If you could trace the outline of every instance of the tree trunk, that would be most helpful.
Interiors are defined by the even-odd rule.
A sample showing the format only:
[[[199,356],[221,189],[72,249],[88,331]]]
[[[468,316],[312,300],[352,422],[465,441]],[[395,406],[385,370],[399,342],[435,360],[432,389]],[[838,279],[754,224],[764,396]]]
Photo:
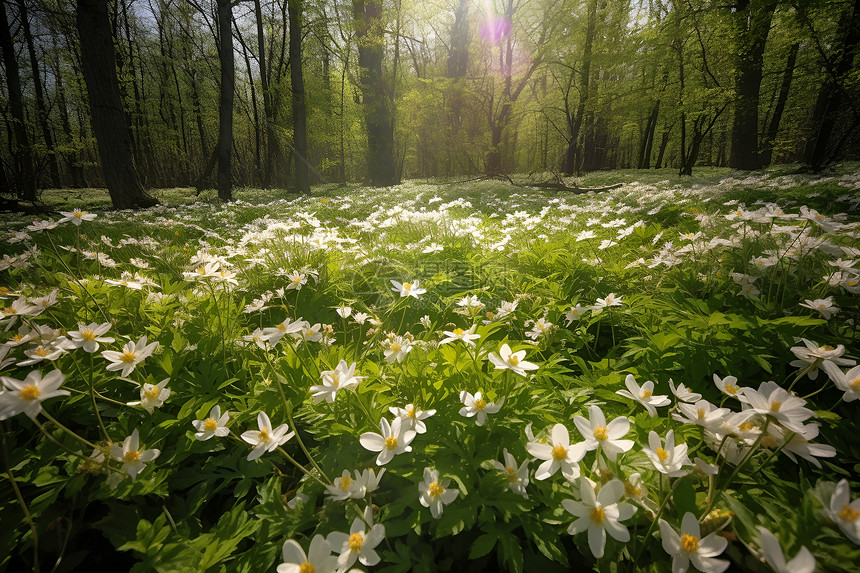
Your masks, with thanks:
[[[850,14],[843,15],[838,36],[842,43],[838,61],[834,70],[828,70],[828,75],[820,90],[813,113],[812,124],[814,132],[806,147],[803,162],[815,171],[819,171],[834,155],[829,148],[830,141],[836,125],[844,94],[844,88],[841,84],[852,70],[854,58],[860,42],[860,0],[855,0]]]
[[[586,27],[586,34],[583,51],[583,57],[580,75],[580,98],[573,124],[571,127],[569,149],[568,154],[570,158],[569,164],[565,166],[565,173],[569,175],[580,170],[583,159],[583,147],[580,140],[582,125],[589,97],[590,72],[594,39],[596,34],[597,0],[590,0],[588,7],[588,17]]]
[[[217,179],[217,187],[219,199],[223,201],[232,201],[232,180],[231,157],[233,134],[234,61],[233,46],[231,0],[218,0],[217,6],[219,37],[220,83],[219,114],[219,135],[217,147],[218,164]]]
[[[51,185],[55,188],[61,187],[56,149],[48,118],[40,72],[34,44],[29,22],[29,17],[24,0],[18,0],[18,6],[33,76],[35,97],[37,113],[47,152],[47,160]]]
[[[257,31],[258,53],[263,101],[263,109],[266,126],[264,132],[265,159],[263,169],[263,186],[267,188],[272,184],[272,171],[278,147],[278,140],[274,130],[274,113],[269,83],[269,70],[267,64],[264,32],[260,0],[254,0],[254,7]]]
[[[732,128],[729,166],[737,169],[756,170],[762,167],[758,146],[759,112],[759,94],[761,83],[764,50],[776,4],[773,0],[737,0],[733,17],[736,29],[735,87],[736,91],[735,110]]]
[[[153,206],[158,202],[145,192],[139,181],[131,154],[131,135],[123,110],[116,70],[113,39],[108,16],[107,0],[78,0],[76,19],[82,57],[82,70],[87,88],[93,131],[97,140],[103,174],[114,207],[118,209]]]
[[[289,16],[289,51],[294,131],[294,147],[296,192],[303,194],[310,194],[306,124],[306,110],[302,60],[302,0],[289,0],[288,8]]]
[[[0,49],[2,49],[4,65],[6,70],[7,89],[9,96],[9,107],[12,117],[14,138],[10,138],[10,150],[12,158],[18,164],[13,172],[16,193],[19,198],[26,201],[35,201],[37,198],[32,150],[26,128],[26,121],[21,89],[20,76],[6,10],[6,0],[0,0]]]
[[[800,44],[795,42],[790,48],[775,108],[761,145],[761,159],[763,167],[771,164],[773,147],[777,136],[781,119],[788,97]]]
[[[376,186],[389,186],[397,183],[393,140],[394,130],[394,115],[389,98],[385,95],[386,83],[383,76],[384,36],[384,23],[382,17],[382,0],[352,0],[353,12],[356,28],[356,40],[358,45],[359,83],[363,97],[363,105],[368,137],[368,154],[367,158],[369,177],[372,184]]]

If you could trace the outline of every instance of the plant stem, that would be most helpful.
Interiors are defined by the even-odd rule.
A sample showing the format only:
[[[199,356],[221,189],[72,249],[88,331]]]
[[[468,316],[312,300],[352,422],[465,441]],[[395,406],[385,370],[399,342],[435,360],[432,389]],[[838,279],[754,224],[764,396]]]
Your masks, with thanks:
[[[40,572],[39,561],[39,542],[38,533],[33,518],[23,497],[12,472],[6,442],[6,438],[7,432],[5,423],[2,426],[2,441],[1,439],[3,457],[6,473],[14,491],[19,504],[30,527],[33,540],[33,569],[34,573]]]

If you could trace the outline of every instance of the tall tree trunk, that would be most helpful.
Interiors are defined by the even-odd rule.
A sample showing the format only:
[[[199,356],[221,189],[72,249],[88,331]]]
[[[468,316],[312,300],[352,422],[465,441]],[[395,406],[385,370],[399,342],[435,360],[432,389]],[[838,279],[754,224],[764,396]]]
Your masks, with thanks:
[[[18,0],[18,6],[34,81],[34,89],[38,119],[45,143],[47,154],[47,160],[51,185],[55,188],[61,187],[56,148],[48,119],[48,113],[45,101],[41,77],[26,6],[23,0]]]
[[[289,16],[289,52],[291,79],[294,132],[294,147],[296,192],[304,194],[310,194],[308,155],[306,127],[306,112],[302,60],[302,34],[301,30],[302,22],[302,0],[289,0],[288,8]]]
[[[597,0],[590,0],[588,7],[588,13],[582,63],[580,73],[580,97],[573,123],[570,127],[570,139],[568,153],[569,160],[565,167],[565,173],[569,175],[580,170],[583,158],[583,148],[581,142],[581,129],[589,97],[590,72],[594,39],[596,34]]]
[[[267,188],[272,184],[272,171],[279,144],[274,128],[274,112],[269,81],[269,69],[267,65],[266,49],[260,0],[254,0],[254,6],[257,34],[258,54],[263,100],[263,109],[266,126],[264,132],[265,159],[263,169],[263,186]]]
[[[770,119],[767,130],[763,139],[761,147],[761,160],[763,166],[771,165],[772,153],[778,132],[781,120],[788,97],[800,44],[795,42],[790,48],[777,100],[773,114]]]
[[[131,153],[131,134],[124,114],[117,76],[113,42],[108,15],[107,0],[78,0],[76,19],[82,57],[82,70],[87,88],[93,131],[97,140],[103,174],[114,207],[118,209],[153,206],[158,202],[145,192],[139,181]]]
[[[233,28],[242,48],[242,52],[246,65],[250,89],[250,98],[253,114],[252,121],[253,125],[255,146],[254,161],[257,173],[258,175],[261,170],[261,159],[262,151],[261,140],[262,138],[259,112],[257,103],[255,83],[253,79],[252,67],[251,65],[248,46],[245,42],[237,23],[234,17],[233,22]]]
[[[9,98],[9,108],[12,116],[13,130],[13,138],[10,138],[10,152],[17,164],[13,174],[16,192],[20,199],[34,202],[37,198],[33,154],[26,128],[25,115],[21,89],[20,75],[6,10],[6,0],[0,0],[0,49],[2,49],[4,66],[6,71],[6,81]]]
[[[776,6],[775,0],[737,0],[733,16],[736,32],[735,87],[736,91],[735,108],[732,130],[729,166],[737,169],[752,170],[760,169],[762,165],[758,147],[759,111],[759,94],[762,77],[763,57],[771,22]]]
[[[371,183],[376,186],[389,186],[397,183],[393,140],[394,130],[394,113],[386,93],[386,83],[383,76],[384,36],[384,26],[381,0],[353,0],[353,15],[356,27],[356,40],[358,45],[359,83],[363,98],[364,115],[367,129],[368,145],[367,166]]]
[[[218,0],[217,7],[219,38],[220,81],[219,116],[219,135],[217,147],[218,164],[217,177],[217,188],[219,198],[223,201],[232,201],[232,180],[231,157],[233,137],[234,60],[233,47],[233,38],[231,26],[232,19],[231,0]]]
[[[820,170],[834,154],[828,149],[837,120],[844,95],[844,88],[842,84],[852,69],[854,58],[860,42],[860,0],[855,0],[850,14],[845,14],[842,18],[838,36],[841,42],[837,64],[833,70],[828,70],[828,75],[819,92],[812,118],[813,135],[807,144],[802,161],[816,171]]]

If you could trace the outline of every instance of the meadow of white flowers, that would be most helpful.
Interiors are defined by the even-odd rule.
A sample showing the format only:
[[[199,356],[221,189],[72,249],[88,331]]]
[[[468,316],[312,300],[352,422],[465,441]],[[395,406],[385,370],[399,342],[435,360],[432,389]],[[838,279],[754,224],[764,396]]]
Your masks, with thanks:
[[[7,217],[0,272],[0,465],[0,571],[72,567],[76,559],[127,559],[139,571],[272,571],[278,572],[568,570],[726,571],[854,571],[860,561],[860,368],[857,364],[860,299],[860,173],[828,177],[768,174],[696,181],[632,181],[613,191],[577,195],[514,187],[491,181],[444,185],[414,182],[387,189],[318,189],[313,197],[277,198],[271,192],[247,191],[233,204],[186,203],[133,212],[88,212],[85,205],[36,221]],[[108,540],[114,558],[89,541],[97,531]]]

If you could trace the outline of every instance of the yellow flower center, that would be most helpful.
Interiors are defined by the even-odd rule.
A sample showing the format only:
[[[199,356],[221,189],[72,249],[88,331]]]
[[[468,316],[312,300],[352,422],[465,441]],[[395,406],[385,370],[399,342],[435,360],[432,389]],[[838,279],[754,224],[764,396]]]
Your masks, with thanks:
[[[356,532],[350,535],[348,539],[348,542],[350,550],[356,553],[360,553],[363,545],[363,537],[361,533]]]
[[[680,543],[683,550],[689,554],[695,553],[697,551],[699,543],[699,538],[695,536],[688,534],[683,534],[680,538]]]
[[[704,420],[706,416],[706,412],[704,408],[699,408],[697,411],[697,416],[699,420]]]
[[[282,332],[285,332],[286,330],[286,325],[283,323],[277,325],[277,329]]]
[[[410,291],[412,287],[412,283],[403,283],[403,285],[402,286],[404,291]]]
[[[89,329],[90,330],[83,331],[81,332],[81,336],[84,340],[91,341],[95,340],[96,336],[93,330]]]
[[[454,334],[459,337],[460,335],[461,337],[464,332],[464,330],[460,328],[457,328],[453,330],[453,332]]]
[[[604,510],[600,507],[594,507],[590,513],[590,519],[599,525],[604,521],[605,514]]]
[[[820,346],[818,350],[821,352],[829,352],[835,350],[835,347],[833,347],[829,345]]]
[[[348,475],[346,475],[341,478],[339,485],[339,489],[345,492],[348,491],[352,483],[352,478]]]
[[[149,389],[144,391],[145,397],[151,400],[157,400],[159,396],[161,389],[157,386],[153,386]]]
[[[506,481],[509,483],[514,483],[518,481],[518,476],[515,468],[508,466],[505,468],[506,476]]]
[[[744,432],[748,432],[753,431],[757,429],[757,426],[749,422],[744,422],[737,428],[741,431]]]
[[[519,363],[519,359],[518,357],[514,355],[510,355],[508,360],[511,365],[516,367]]]
[[[124,453],[124,461],[127,463],[131,463],[139,461],[140,457],[140,451],[129,451]]]
[[[12,338],[13,341],[18,342],[25,338],[25,336],[21,334],[15,334]]]
[[[847,504],[845,504],[837,515],[843,520],[852,522],[857,521],[860,516],[860,511],[856,510],[852,508]]]
[[[391,436],[386,438],[385,439],[384,443],[386,448],[390,450],[394,450],[398,445],[398,439],[395,437]]]
[[[435,481],[428,486],[429,493],[431,497],[436,498],[440,496],[445,492],[445,488],[444,488]]]
[[[400,343],[394,342],[395,343],[391,343],[390,348],[391,351],[395,353],[399,352],[401,350],[401,346]]]
[[[779,401],[775,401],[771,403],[770,407],[770,411],[775,413],[779,411],[783,403]]]
[[[218,425],[217,421],[213,418],[207,418],[204,422],[203,426],[205,431],[215,431],[218,427]]]
[[[656,448],[655,452],[658,458],[661,463],[665,463],[669,456],[669,454],[665,449],[661,448]]]
[[[593,436],[596,440],[603,441],[608,439],[608,435],[607,428],[603,426],[597,426],[593,431]]]
[[[552,458],[558,461],[563,460],[567,458],[568,449],[561,445],[557,445],[553,447],[552,452]]]
[[[132,363],[136,360],[136,356],[134,352],[125,351],[120,357],[120,361],[127,363]]]
[[[266,443],[270,441],[271,439],[270,433],[268,429],[264,428],[258,432],[258,437],[260,441]]]
[[[651,397],[653,392],[651,390],[643,389],[641,392],[641,397],[642,399],[646,399]]]
[[[47,356],[49,353],[44,347],[40,346],[33,352],[37,355],[43,357]]]
[[[197,274],[204,275],[206,274],[206,270],[205,267],[201,267],[196,270]]]
[[[737,212],[737,216],[740,217],[742,216],[742,211],[739,209]]]
[[[625,491],[625,495],[628,497],[638,498],[643,493],[640,487],[633,485],[630,481],[625,481],[624,484]]]
[[[39,388],[35,385],[29,385],[20,390],[19,398],[22,400],[36,400],[40,396],[41,392]]]
[[[407,416],[410,418],[415,418],[416,414],[414,406],[409,406],[406,410]]]
[[[306,561],[299,565],[299,573],[315,573],[315,568],[311,563]]]
[[[726,384],[724,388],[727,393],[731,395],[735,395],[739,390],[739,386],[731,384]]]
[[[74,217],[79,218],[80,218],[87,214],[86,212],[80,211],[75,211],[73,214]]]
[[[487,403],[483,398],[480,398],[476,400],[475,399],[474,406],[477,410],[481,411],[486,407]]]
[[[849,386],[857,393],[860,393],[860,376],[849,382]]]
[[[336,387],[340,386],[339,385],[339,376],[337,372],[332,372],[330,377],[331,377],[332,384]]]

